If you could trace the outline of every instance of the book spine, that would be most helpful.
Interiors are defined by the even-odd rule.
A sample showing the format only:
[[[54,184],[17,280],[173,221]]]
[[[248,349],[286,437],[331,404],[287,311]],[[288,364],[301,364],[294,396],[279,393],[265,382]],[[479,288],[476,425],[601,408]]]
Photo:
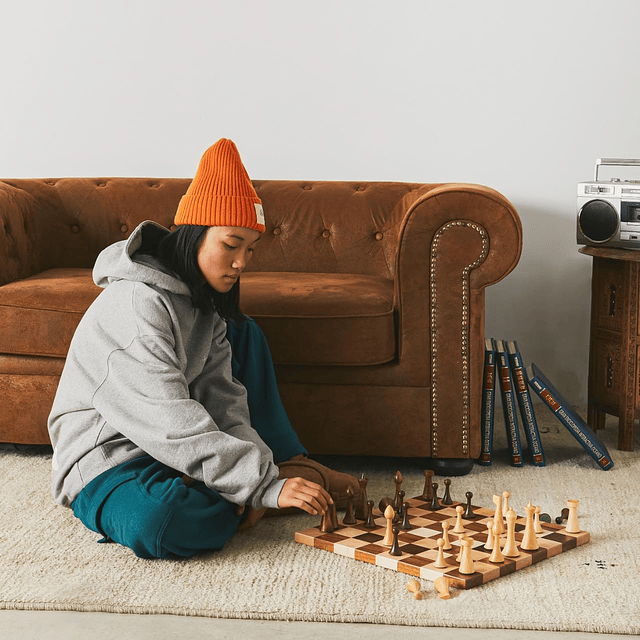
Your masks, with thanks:
[[[501,341],[497,341],[497,366],[499,371],[501,394],[503,405],[504,416],[507,439],[509,443],[511,456],[511,465],[518,467],[522,466],[522,454],[519,431],[516,402],[513,387],[508,358]]]
[[[532,460],[534,466],[545,466],[546,462],[543,451],[533,405],[528,389],[528,383],[527,376],[522,361],[521,354],[517,351],[509,354],[510,361],[514,378],[515,391],[519,406],[526,438]]]
[[[484,374],[483,378],[482,401],[481,431],[482,435],[482,446],[481,453],[478,463],[487,467],[492,464],[493,437],[495,398],[495,352],[491,346],[487,344],[485,350]]]
[[[536,376],[530,380],[530,384],[537,394],[545,403],[576,439],[598,464],[602,468],[606,470],[614,466],[607,453],[603,451],[588,436],[581,428],[578,424],[569,414],[565,408],[551,392]]]

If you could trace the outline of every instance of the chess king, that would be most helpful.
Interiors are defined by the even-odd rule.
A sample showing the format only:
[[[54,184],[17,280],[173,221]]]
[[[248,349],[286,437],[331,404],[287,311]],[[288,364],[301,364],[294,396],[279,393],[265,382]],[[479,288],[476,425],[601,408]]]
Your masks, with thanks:
[[[358,496],[358,480],[309,460],[281,404],[268,345],[256,323],[239,311],[239,281],[265,229],[264,211],[233,141],[221,139],[204,153],[195,176],[176,211],[174,232],[147,220],[138,226],[128,240],[113,244],[100,254],[93,270],[94,281],[104,289],[81,320],[73,339],[47,425],[53,445],[53,495],[90,529],[146,558],[189,557],[203,550],[220,549],[239,528],[252,525],[269,509],[276,514],[291,508],[314,514],[325,513],[335,497],[344,504],[348,487]]]

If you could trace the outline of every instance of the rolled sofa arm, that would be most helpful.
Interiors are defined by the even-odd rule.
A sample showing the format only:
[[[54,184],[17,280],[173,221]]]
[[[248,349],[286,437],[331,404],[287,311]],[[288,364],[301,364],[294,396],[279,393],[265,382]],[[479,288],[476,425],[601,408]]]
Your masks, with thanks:
[[[431,452],[433,457],[476,457],[480,451],[480,404],[484,343],[484,288],[501,280],[517,265],[522,249],[522,229],[520,219],[513,205],[495,190],[478,185],[447,184],[436,187],[416,200],[407,210],[400,228],[395,277],[395,290],[399,329],[398,357],[405,371],[411,371],[431,388]]]

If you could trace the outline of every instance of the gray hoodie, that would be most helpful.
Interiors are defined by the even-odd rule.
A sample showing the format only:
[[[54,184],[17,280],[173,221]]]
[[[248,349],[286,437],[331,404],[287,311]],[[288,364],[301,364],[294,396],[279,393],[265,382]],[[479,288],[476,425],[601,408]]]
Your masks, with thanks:
[[[251,426],[245,388],[232,376],[230,345],[226,338],[226,324],[218,315],[193,309],[187,284],[162,269],[152,256],[132,256],[141,245],[145,228],[156,223],[144,221],[127,240],[110,245],[98,256],[93,273],[95,283],[104,289],[84,315],[73,338],[47,425],[53,446],[53,494],[58,503],[69,507],[83,487],[104,471],[146,453],[162,463],[205,484],[231,502],[240,505],[275,507],[285,480],[279,480],[271,451]]]

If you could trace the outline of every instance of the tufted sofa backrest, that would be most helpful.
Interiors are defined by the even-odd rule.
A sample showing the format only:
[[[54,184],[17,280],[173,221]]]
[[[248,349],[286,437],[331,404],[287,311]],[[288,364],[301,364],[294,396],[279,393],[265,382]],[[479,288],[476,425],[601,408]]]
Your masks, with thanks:
[[[180,199],[190,183],[190,179],[112,178],[63,178],[59,179],[6,179],[0,181],[0,281],[4,283],[55,267],[92,267],[99,252],[109,244],[126,238],[140,222],[150,219],[170,228]],[[392,277],[399,229],[404,214],[413,202],[436,185],[383,182],[257,181],[253,182],[264,206],[267,227],[248,270],[341,273],[352,273]]]

